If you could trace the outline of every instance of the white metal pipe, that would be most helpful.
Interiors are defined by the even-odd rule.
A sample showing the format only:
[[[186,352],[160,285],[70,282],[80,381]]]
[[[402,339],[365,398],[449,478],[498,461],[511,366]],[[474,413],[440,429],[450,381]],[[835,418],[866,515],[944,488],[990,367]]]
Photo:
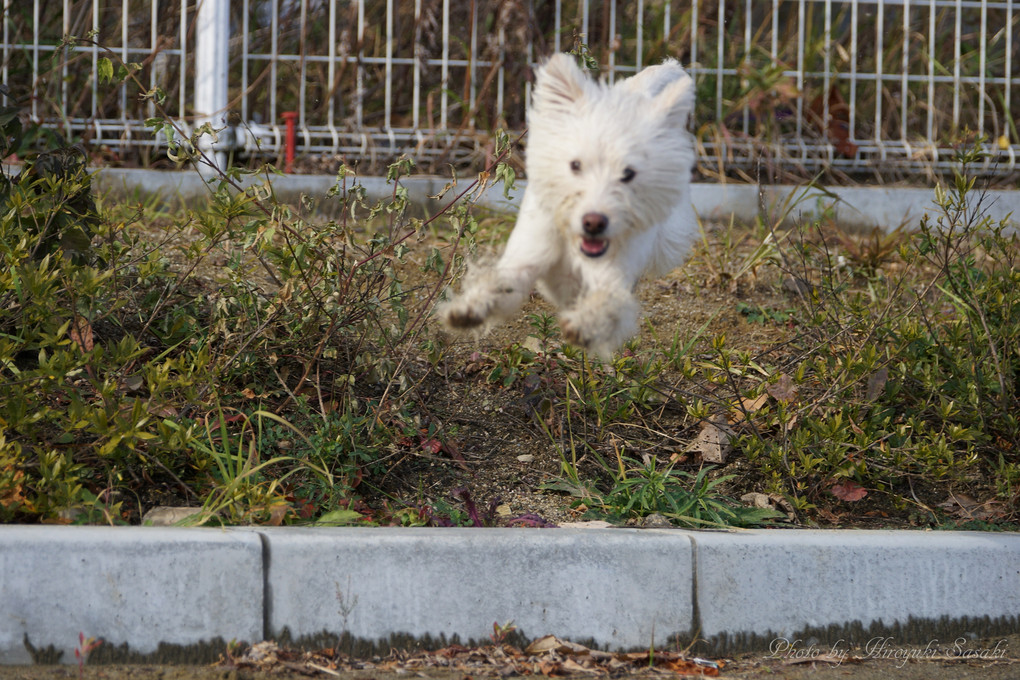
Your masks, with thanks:
[[[195,85],[194,104],[197,125],[209,123],[214,130],[221,131],[227,127],[229,44],[229,0],[201,0],[197,6],[196,23]],[[226,169],[226,151],[230,143],[221,132],[218,142],[213,135],[205,134],[199,138],[199,147],[216,169]]]

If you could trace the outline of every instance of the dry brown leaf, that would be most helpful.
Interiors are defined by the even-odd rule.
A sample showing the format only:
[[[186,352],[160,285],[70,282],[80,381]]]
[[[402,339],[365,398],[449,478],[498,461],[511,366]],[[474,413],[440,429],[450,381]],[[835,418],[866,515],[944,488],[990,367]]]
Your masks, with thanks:
[[[702,664],[686,659],[679,658],[677,659],[668,661],[663,664],[665,668],[682,675],[689,675],[709,677],[716,677],[720,674],[718,668],[711,666]]]
[[[552,635],[548,635],[534,641],[524,650],[526,654],[537,654],[553,652],[570,655],[589,654],[590,650],[585,646],[560,639]]]
[[[553,651],[559,646],[559,641],[554,635],[547,635],[533,641],[524,650],[526,654],[539,654]]]
[[[692,448],[701,452],[704,462],[720,464],[724,463],[732,447],[728,430],[715,423],[709,422],[703,424],[697,439],[693,444]]]
[[[748,398],[742,398],[739,403],[739,406],[735,407],[733,413],[730,417],[729,422],[732,426],[744,421],[747,415],[755,412],[761,409],[767,401],[769,394],[765,393],[754,399]]]
[[[162,418],[177,418],[179,415],[177,409],[170,405],[166,404],[155,404],[150,402],[147,407],[148,412],[152,415]]]
[[[840,485],[834,485],[830,490],[832,494],[841,500],[848,502],[855,502],[864,498],[868,494],[867,490],[855,482],[849,480]]]
[[[876,400],[882,393],[888,380],[889,371],[887,367],[883,367],[870,376],[867,384],[866,401],[871,402]]]
[[[963,494],[951,494],[946,501],[937,506],[962,519],[985,521],[1005,517],[1005,512],[1000,501],[994,500],[979,502]]]
[[[266,524],[270,526],[280,526],[285,518],[290,509],[290,506],[284,503],[279,503],[270,507],[270,516],[267,521]]]
[[[585,665],[572,658],[566,658],[561,665],[563,671],[571,673],[597,674],[597,671],[590,665]]]
[[[84,354],[90,351],[94,348],[93,330],[88,320],[82,317],[75,317],[69,332],[70,338],[79,348]]]
[[[780,375],[778,381],[767,388],[769,394],[779,401],[784,402],[791,402],[796,398],[797,388],[790,376],[784,373]]]

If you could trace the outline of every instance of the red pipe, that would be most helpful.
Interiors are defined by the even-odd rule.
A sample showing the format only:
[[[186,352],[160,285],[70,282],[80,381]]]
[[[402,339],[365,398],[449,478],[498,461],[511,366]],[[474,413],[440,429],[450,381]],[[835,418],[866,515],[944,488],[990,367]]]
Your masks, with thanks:
[[[287,111],[280,114],[285,123],[286,128],[284,161],[285,159],[284,173],[292,173],[296,142],[296,122],[299,115],[298,111]]]

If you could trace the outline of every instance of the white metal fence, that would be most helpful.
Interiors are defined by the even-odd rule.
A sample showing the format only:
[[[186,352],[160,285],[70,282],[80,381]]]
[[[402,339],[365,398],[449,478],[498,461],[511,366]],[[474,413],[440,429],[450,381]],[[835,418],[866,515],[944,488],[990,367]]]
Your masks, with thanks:
[[[483,161],[495,128],[522,129],[532,67],[542,56],[586,42],[606,78],[620,78],[671,55],[690,67],[699,88],[694,128],[703,149],[702,173],[740,173],[758,167],[805,173],[826,169],[849,172],[916,173],[947,168],[955,145],[983,135],[990,158],[987,172],[1006,173],[1018,170],[1020,101],[1020,1],[922,0],[740,0],[736,1],[496,0],[4,0],[1,79],[35,121],[112,153],[157,157],[160,143],[144,126],[144,120],[159,113],[152,101],[138,98],[141,90],[159,87],[167,93],[165,114],[191,123],[204,114],[221,114],[249,153],[279,157],[285,144],[284,113],[294,111],[298,158],[382,162],[407,152],[422,166]],[[103,84],[97,80],[97,66],[104,55],[139,64],[139,83]],[[91,36],[96,41],[61,50],[63,36]]]

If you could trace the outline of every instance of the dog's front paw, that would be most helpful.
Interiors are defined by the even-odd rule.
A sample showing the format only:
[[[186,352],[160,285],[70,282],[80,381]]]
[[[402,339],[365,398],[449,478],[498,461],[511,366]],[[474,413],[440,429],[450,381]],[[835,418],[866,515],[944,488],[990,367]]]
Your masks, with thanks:
[[[446,306],[441,312],[441,319],[447,327],[458,330],[468,330],[477,328],[483,325],[486,320],[486,316],[485,311],[481,310],[476,306],[460,303],[454,301]]]
[[[569,343],[587,349],[588,347],[588,342],[579,326],[568,318],[564,318],[560,324],[562,337]]]
[[[563,338],[570,343],[607,358],[637,332],[637,323],[640,310],[636,301],[629,292],[607,291],[597,291],[584,297],[577,306],[561,315],[560,325]]]

